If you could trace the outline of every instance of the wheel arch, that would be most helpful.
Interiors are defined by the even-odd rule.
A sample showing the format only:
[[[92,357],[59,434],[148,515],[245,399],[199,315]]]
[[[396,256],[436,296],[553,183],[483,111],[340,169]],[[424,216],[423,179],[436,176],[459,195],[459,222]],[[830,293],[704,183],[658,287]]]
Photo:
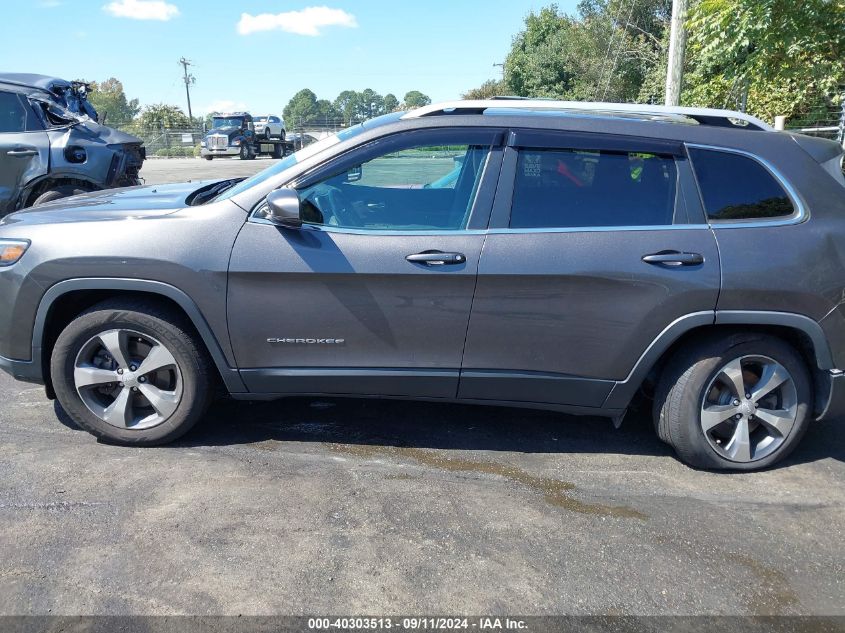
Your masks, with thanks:
[[[92,179],[76,174],[53,174],[51,173],[35,180],[27,185],[19,200],[19,208],[25,208],[31,206],[37,198],[41,194],[50,189],[63,186],[72,186],[77,187],[86,191],[97,191],[103,189],[103,185]]]
[[[49,395],[52,396],[49,362],[53,347],[59,335],[66,325],[82,312],[102,301],[117,297],[140,297],[169,305],[184,315],[199,335],[220,375],[222,381],[229,393],[244,393],[246,389],[237,370],[229,366],[216,337],[197,306],[189,296],[177,288],[166,283],[148,280],[109,278],[88,278],[62,281],[49,288],[42,298],[35,318],[32,343],[33,359],[39,359],[43,379]]]
[[[815,320],[801,314],[765,311],[706,311],[683,316],[664,329],[645,351],[625,380],[616,383],[604,404],[605,408],[625,409],[643,385],[651,380],[656,381],[667,361],[678,349],[695,339],[718,332],[755,332],[777,336],[787,341],[801,353],[811,371],[817,396],[817,406],[822,406],[829,390],[830,370],[835,368],[830,347],[821,327]]]

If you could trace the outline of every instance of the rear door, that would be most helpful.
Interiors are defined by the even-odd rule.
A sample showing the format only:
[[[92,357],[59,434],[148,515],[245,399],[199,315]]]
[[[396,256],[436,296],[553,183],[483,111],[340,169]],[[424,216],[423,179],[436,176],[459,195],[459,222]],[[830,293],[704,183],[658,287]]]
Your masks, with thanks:
[[[49,169],[49,142],[47,136],[28,101],[20,97],[17,93],[0,91],[0,215],[10,212],[21,189],[34,178],[47,174]]]
[[[469,326],[459,396],[474,399],[528,401],[591,407],[603,406],[616,381],[624,381],[654,339],[679,318],[711,323],[720,285],[720,263],[713,233],[706,225],[699,200],[684,193],[693,181],[681,144],[600,135],[517,132],[510,135],[489,233],[481,259],[478,282]]]
[[[491,130],[447,129],[400,133],[374,142],[336,159],[296,183],[308,223],[300,230],[284,229],[263,220],[260,208],[243,228],[235,244],[230,267],[228,306],[231,339],[241,374],[251,391],[270,393],[323,393],[455,397],[481,248],[492,202],[502,154],[497,145],[502,133]]]

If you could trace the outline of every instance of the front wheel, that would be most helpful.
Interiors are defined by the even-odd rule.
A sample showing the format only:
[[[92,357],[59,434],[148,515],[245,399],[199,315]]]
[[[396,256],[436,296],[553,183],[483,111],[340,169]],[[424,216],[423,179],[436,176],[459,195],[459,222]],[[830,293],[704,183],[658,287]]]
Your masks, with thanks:
[[[211,396],[211,367],[204,350],[189,324],[176,312],[141,302],[113,301],[100,304],[80,315],[65,328],[56,342],[51,359],[51,377],[58,401],[66,412],[79,426],[100,438],[122,445],[149,446],[167,443],[183,435],[198,421],[205,411]]]
[[[797,446],[807,429],[813,407],[813,390],[807,363],[791,345],[773,336],[741,332],[707,338],[683,349],[671,360],[664,371],[656,393],[654,414],[658,436],[673,447],[683,461],[697,468],[748,471],[766,468],[784,458]]]
[[[249,149],[246,144],[247,143],[242,142],[240,146],[239,155],[239,160],[248,160],[250,155]]]

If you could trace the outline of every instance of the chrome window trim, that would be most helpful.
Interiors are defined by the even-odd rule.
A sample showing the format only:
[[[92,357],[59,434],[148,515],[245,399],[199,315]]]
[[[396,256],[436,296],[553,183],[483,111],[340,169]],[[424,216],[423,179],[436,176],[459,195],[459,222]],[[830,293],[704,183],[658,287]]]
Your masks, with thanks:
[[[777,168],[764,158],[749,151],[719,146],[693,143],[685,143],[686,147],[690,148],[736,154],[751,159],[763,167],[776,181],[784,190],[795,208],[794,214],[769,219],[747,220],[713,220],[708,218],[710,228],[717,229],[751,228],[783,226],[799,224],[809,219],[809,213],[803,201],[796,190]],[[701,189],[695,170],[694,160],[689,159],[701,193]]]
[[[547,233],[567,233],[641,231],[707,230],[711,227],[706,224],[697,224],[622,226],[577,227],[565,228],[554,227],[510,229],[506,228],[488,229],[422,230],[398,229],[353,229],[321,225],[303,224],[302,229],[287,229],[291,230],[305,230],[344,234],[372,236],[376,235],[401,236],[487,235]],[[278,227],[280,226],[264,218],[260,218],[253,215],[248,218],[248,222]]]

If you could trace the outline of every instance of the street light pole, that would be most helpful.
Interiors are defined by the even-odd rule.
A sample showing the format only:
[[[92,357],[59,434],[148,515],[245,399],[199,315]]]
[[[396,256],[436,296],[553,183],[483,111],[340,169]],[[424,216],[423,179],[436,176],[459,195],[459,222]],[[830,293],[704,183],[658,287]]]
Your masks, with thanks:
[[[178,62],[183,65],[184,75],[184,81],[186,89],[187,102],[189,119],[193,127],[193,121],[191,105],[189,88],[191,84],[195,83],[195,79],[194,76],[189,74],[187,68],[193,63],[183,57]]]
[[[688,7],[688,0],[673,0],[670,37],[665,95],[665,105],[670,106],[678,106],[680,102],[684,59],[687,37],[685,23]]]

